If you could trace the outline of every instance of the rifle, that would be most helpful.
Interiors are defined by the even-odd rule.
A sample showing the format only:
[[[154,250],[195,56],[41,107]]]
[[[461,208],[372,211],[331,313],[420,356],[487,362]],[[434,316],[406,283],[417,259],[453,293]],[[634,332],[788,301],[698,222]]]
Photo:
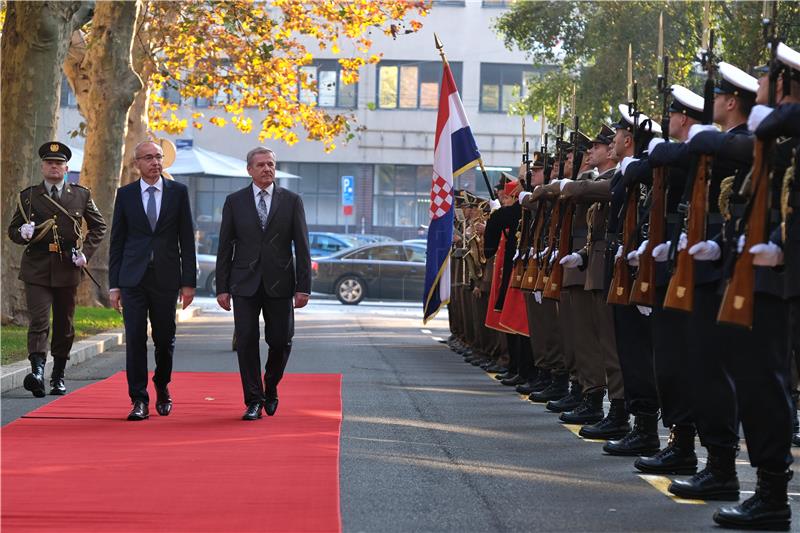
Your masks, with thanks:
[[[560,220],[562,220],[561,215],[562,205],[560,201],[554,200],[554,209],[550,212],[547,240],[547,256],[539,259],[543,261],[539,266],[538,275],[534,290],[539,291],[543,291],[548,284],[551,270],[549,259],[555,249],[555,241]],[[562,179],[564,172],[564,154],[563,143],[564,123],[561,121],[557,127],[557,139],[556,143],[557,153],[558,175],[557,179]],[[561,112],[559,102],[559,117]]]
[[[613,275],[607,298],[607,304],[624,305],[629,304],[633,279],[630,267],[627,261],[627,255],[634,249],[636,238],[637,229],[639,185],[635,183],[629,186],[623,207],[622,252],[620,256],[615,258],[613,269]],[[634,120],[633,134],[634,138],[634,146],[638,148],[640,135],[638,120],[639,116],[637,82],[632,81],[632,62],[631,49],[629,45],[628,69],[629,87],[629,95],[628,108],[629,114]]]
[[[514,262],[510,286],[512,288],[521,288],[522,283],[526,266],[529,244],[529,221],[526,215],[526,210],[522,210],[517,233],[517,256]],[[524,140],[524,150],[522,158],[522,162],[526,167],[526,176],[523,182],[523,190],[530,191],[532,174],[530,163],[529,142]],[[525,135],[523,117],[523,140]]]
[[[653,170],[653,181],[651,191],[647,238],[648,242],[643,254],[639,258],[639,263],[637,275],[631,290],[630,300],[631,304],[653,307],[655,303],[655,261],[652,255],[652,250],[664,241],[666,209],[666,200],[667,170],[664,166]],[[669,97],[671,90],[668,80],[669,66],[669,56],[662,54],[663,72],[659,74],[657,87],[662,99],[662,113],[661,122],[662,136],[665,142],[669,141]],[[660,34],[659,38],[660,48],[663,44],[663,26],[660,19]]]
[[[574,202],[560,199],[557,201],[562,205],[557,233],[557,242],[554,247],[557,251],[551,270],[548,283],[543,292],[542,297],[559,301],[564,272],[564,266],[558,262],[570,252],[571,237],[575,206]],[[579,168],[578,159],[578,142],[579,118],[575,110],[575,99],[573,94],[573,131],[571,135],[573,144],[572,149],[572,179],[576,180]]]
[[[538,255],[541,250],[542,235],[545,223],[545,207],[544,200],[540,200],[533,223],[533,228],[530,251],[534,256],[529,256],[521,285],[521,289],[529,291],[534,291],[539,274],[540,260]],[[544,141],[541,149],[544,167],[544,182],[548,183],[551,170],[548,160],[548,134],[544,132],[543,137]]]
[[[739,326],[752,329],[755,284],[755,271],[753,263],[753,255],[748,251],[753,245],[765,242],[767,236],[770,199],[771,152],[775,141],[756,138],[754,145],[754,160],[752,169],[745,183],[749,180],[752,193],[744,215],[740,222],[740,227],[745,233],[745,242],[742,252],[736,259],[732,276],[726,285],[716,322]],[[779,41],[775,24],[777,16],[777,3],[775,1],[771,18],[763,17],[764,35],[770,49],[769,94],[769,105],[774,108],[776,99],[776,84],[779,71],[776,56],[777,46]]]
[[[678,208],[679,213],[686,214],[687,247],[678,252],[675,269],[670,279],[663,304],[664,308],[668,308],[688,312],[692,312],[694,297],[694,278],[695,266],[693,257],[688,252],[689,248],[705,239],[706,222],[708,206],[708,191],[711,172],[712,157],[704,153],[699,157],[693,173],[685,185],[683,200]],[[707,74],[704,90],[704,101],[703,124],[711,124],[713,120],[714,82],[716,67],[713,49],[714,37],[714,30],[710,29],[707,49],[702,52],[701,60]],[[680,239],[681,225],[678,224],[674,233],[670,250],[672,258]],[[685,202],[686,195],[691,190],[691,196],[688,206]]]

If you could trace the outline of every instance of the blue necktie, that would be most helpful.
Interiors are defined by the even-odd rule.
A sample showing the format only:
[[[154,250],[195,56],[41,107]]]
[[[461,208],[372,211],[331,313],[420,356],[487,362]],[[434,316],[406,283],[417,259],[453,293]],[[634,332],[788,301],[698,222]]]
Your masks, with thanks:
[[[146,214],[150,224],[152,230],[154,231],[157,223],[157,215],[155,197],[156,187],[150,186],[145,190],[150,194],[148,201],[146,210]]]

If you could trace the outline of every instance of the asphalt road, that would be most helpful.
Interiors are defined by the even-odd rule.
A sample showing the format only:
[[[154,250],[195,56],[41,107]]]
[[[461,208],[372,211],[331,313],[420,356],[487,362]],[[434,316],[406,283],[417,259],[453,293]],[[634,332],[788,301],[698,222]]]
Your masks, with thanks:
[[[317,301],[297,314],[297,330],[288,372],[343,373],[344,418],[341,445],[341,505],[344,531],[386,532],[435,531],[483,532],[510,531],[719,531],[710,520],[717,503],[686,504],[670,499],[655,487],[665,479],[648,481],[637,475],[630,459],[603,456],[600,443],[581,440],[542,407],[525,401],[435,340],[448,336],[446,314],[423,327],[419,305],[369,303],[349,308],[331,300]],[[174,371],[236,371],[236,357],[230,350],[232,315],[216,310],[212,299],[198,299],[207,312],[192,322],[179,325]],[[67,386],[74,390],[124,369],[124,348],[118,348],[69,370]],[[3,395],[2,420],[4,425],[51,399],[33,399],[25,390],[17,389]],[[741,453],[738,468],[743,491],[753,491],[756,475]],[[790,485],[796,530],[800,531],[800,475]]]

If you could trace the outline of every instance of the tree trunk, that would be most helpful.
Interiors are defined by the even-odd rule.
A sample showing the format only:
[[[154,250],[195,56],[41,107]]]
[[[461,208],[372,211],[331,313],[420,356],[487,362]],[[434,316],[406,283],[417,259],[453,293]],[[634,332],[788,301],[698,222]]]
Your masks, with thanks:
[[[0,60],[2,67],[0,78],[3,89],[0,111],[0,165],[3,171],[0,180],[0,189],[3,229],[7,228],[15,210],[19,191],[42,180],[37,150],[40,145],[53,139],[57,124],[57,113],[60,101],[61,68],[67,53],[70,37],[75,28],[83,24],[90,13],[90,6],[81,2],[8,2],[5,22],[3,27]],[[23,249],[5,236],[2,240],[2,323],[26,324],[28,319],[23,284],[18,279],[20,261]]]
[[[125,185],[139,178],[138,170],[134,167],[134,150],[137,144],[151,137],[148,133],[148,117],[147,112],[150,99],[150,91],[146,84],[137,94],[128,112],[127,121],[128,128],[125,139],[123,168],[119,185]],[[142,80],[148,80],[153,73],[153,62],[148,60],[137,43],[134,49],[134,68]]]
[[[84,150],[84,160],[81,172],[81,183],[91,189],[94,201],[109,223],[113,216],[113,205],[122,170],[124,140],[126,135],[128,111],[136,95],[142,88],[142,83],[138,75],[132,70],[131,49],[139,5],[138,1],[98,2],[94,16],[89,43],[81,68],[90,81],[89,89],[80,105],[81,111],[87,122],[87,138]],[[94,284],[84,283],[79,294],[79,301],[85,305],[108,305],[108,237],[101,245],[88,265],[94,277],[102,286],[98,289]]]

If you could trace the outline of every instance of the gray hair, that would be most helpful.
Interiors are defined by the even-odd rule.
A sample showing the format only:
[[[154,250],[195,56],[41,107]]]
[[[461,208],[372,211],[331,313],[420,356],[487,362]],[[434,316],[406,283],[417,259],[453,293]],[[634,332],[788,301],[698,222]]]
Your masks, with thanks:
[[[153,140],[147,140],[139,142],[135,147],[134,150],[134,157],[138,157],[139,152],[141,147],[147,144],[152,144],[159,148],[158,149],[163,151],[159,143]]]
[[[250,167],[252,160],[256,155],[261,154],[271,154],[273,158],[277,163],[277,155],[273,150],[260,146],[249,151],[246,156],[247,166]]]

